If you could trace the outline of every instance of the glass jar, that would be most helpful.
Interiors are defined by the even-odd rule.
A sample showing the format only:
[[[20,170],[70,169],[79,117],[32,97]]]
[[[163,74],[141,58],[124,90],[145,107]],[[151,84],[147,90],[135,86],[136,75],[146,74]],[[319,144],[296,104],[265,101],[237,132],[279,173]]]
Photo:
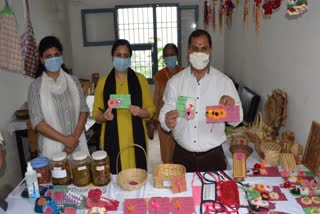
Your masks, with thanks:
[[[110,168],[109,157],[108,157],[106,152],[104,151],[97,151],[93,153],[92,154],[91,172],[92,174],[93,184],[96,186],[103,186],[107,185],[110,181]]]
[[[31,164],[33,169],[37,172],[37,179],[39,184],[46,184],[51,182],[51,173],[49,167],[49,159],[46,157],[39,157],[31,160]]]
[[[90,169],[91,171],[90,163],[90,159],[87,154],[88,153],[81,151],[79,151],[72,154],[72,171],[74,184],[79,187],[85,186],[91,183],[91,174]]]
[[[52,157],[51,163],[52,183],[54,185],[68,185],[72,182],[71,181],[70,164],[67,158],[67,154],[64,152],[57,152],[59,153],[55,153]]]

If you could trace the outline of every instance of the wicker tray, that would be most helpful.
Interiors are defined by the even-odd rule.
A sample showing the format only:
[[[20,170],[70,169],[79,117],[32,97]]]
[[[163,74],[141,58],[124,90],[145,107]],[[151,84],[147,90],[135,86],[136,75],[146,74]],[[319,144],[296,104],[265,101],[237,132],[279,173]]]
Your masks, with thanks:
[[[137,168],[133,168],[125,169],[120,172],[118,172],[118,165],[119,157],[121,153],[129,148],[134,147],[138,147],[143,150],[146,159],[147,161],[147,156],[145,150],[142,146],[135,144],[134,144],[125,148],[118,153],[116,165],[117,175],[117,183],[122,189],[130,191],[139,189],[140,188],[144,185],[147,179],[148,175],[147,171],[143,169]]]
[[[177,164],[160,164],[155,168],[153,173],[154,187],[157,188],[171,188],[171,186],[165,185],[164,182],[166,181],[170,182],[171,178],[178,176],[185,175],[186,171],[186,169],[183,165]]]
[[[279,144],[275,143],[262,143],[260,146],[260,156],[263,162],[272,166],[277,166],[279,163],[281,147]]]

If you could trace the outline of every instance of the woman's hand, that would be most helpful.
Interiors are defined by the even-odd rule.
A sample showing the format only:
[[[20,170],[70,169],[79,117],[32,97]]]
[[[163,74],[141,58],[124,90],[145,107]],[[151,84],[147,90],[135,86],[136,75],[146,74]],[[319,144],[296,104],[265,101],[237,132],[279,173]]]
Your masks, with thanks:
[[[106,120],[109,121],[113,120],[114,116],[112,113],[112,108],[109,107],[104,113],[103,115]]]
[[[139,106],[131,105],[128,107],[129,112],[134,116],[139,116],[140,118],[141,110],[142,110]]]

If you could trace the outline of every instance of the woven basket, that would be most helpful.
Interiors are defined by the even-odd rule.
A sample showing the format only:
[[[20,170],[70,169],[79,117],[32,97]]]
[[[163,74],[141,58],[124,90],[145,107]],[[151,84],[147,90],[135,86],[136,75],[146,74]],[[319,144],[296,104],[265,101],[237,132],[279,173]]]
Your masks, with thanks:
[[[147,179],[148,175],[147,171],[143,169],[137,168],[133,168],[125,169],[120,172],[118,172],[118,165],[119,157],[121,153],[129,148],[134,147],[138,147],[143,150],[146,160],[147,162],[147,156],[145,150],[142,146],[135,144],[134,144],[125,148],[118,153],[116,165],[117,175],[117,183],[122,189],[130,191],[139,189],[140,188],[144,185]]]
[[[171,181],[171,178],[178,176],[185,175],[186,171],[186,169],[183,165],[177,164],[159,164],[154,170],[153,174],[154,186],[156,188],[171,188],[171,186],[165,185],[164,184],[165,181]]]
[[[262,114],[260,111],[257,116],[256,123],[255,125],[250,126],[246,128],[245,132],[250,141],[255,144],[255,148],[258,153],[260,152],[260,146],[262,139],[269,135],[272,131],[272,130],[268,125],[264,123],[262,118]]]
[[[260,146],[260,155],[261,159],[263,162],[272,166],[277,166],[279,163],[281,147],[279,144],[275,143],[262,143]]]

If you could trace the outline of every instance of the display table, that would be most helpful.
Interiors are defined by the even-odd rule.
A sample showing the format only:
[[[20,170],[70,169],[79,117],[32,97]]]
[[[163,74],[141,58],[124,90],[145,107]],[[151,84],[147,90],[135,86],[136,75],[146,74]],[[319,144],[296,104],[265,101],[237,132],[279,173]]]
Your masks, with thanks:
[[[187,188],[187,192],[175,194],[172,193],[171,189],[157,189],[153,187],[153,179],[152,174],[149,174],[148,179],[146,183],[141,189],[134,191],[125,191],[120,188],[116,183],[116,175],[113,175],[110,183],[107,187],[102,187],[104,192],[107,197],[118,200],[120,202],[119,206],[118,211],[110,212],[107,213],[123,213],[123,203],[125,199],[130,198],[140,198],[163,197],[173,197],[192,196],[192,188],[191,184],[193,173],[186,173]],[[9,195],[6,200],[9,203],[7,213],[34,213],[33,208],[34,210],[33,204],[26,199],[21,198],[20,194],[25,187],[22,181]],[[276,211],[280,211],[285,212],[292,214],[299,214],[304,213],[303,209],[300,206],[295,199],[287,189],[281,189],[289,201],[276,202]],[[279,177],[247,177],[244,181],[254,184],[266,184],[275,186],[279,186],[283,181],[283,179]],[[250,168],[259,161],[257,154],[254,152],[249,158],[247,162],[247,167]],[[228,156],[229,167],[232,167],[231,155],[228,149],[228,145],[224,145],[225,154]],[[248,213],[248,210],[245,208],[241,208],[238,213]],[[230,176],[232,176],[232,170],[227,170],[226,173]],[[195,185],[200,185],[200,181],[196,179]],[[84,213],[84,210],[78,210],[77,214],[78,213]],[[196,208],[197,213],[199,213],[199,205]]]

